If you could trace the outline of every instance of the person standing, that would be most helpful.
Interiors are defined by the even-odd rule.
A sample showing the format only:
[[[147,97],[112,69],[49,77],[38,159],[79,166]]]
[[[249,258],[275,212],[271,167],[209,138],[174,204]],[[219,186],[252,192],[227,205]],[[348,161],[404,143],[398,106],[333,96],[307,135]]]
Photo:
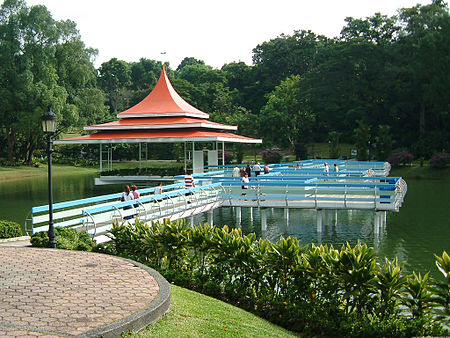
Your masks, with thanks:
[[[241,169],[240,167],[240,177],[244,177],[246,174],[246,170],[243,166]]]
[[[251,178],[251,169],[250,164],[247,164],[246,169],[245,167],[245,171],[249,178],[250,176]]]
[[[135,200],[139,198],[140,197],[140,193],[137,191],[137,187],[136,185],[132,185],[131,188],[131,193],[133,196],[133,200]],[[139,206],[138,203],[135,203],[134,206],[136,208]]]
[[[242,192],[241,196],[245,196],[247,195],[245,190],[249,189],[248,188],[249,178],[247,174],[245,174],[245,175],[242,179],[242,184],[243,182],[242,189],[245,191],[243,192]]]
[[[127,184],[124,188],[124,190],[121,196],[121,201],[128,201],[133,200],[133,194],[132,194],[129,186]]]
[[[136,185],[132,185],[131,188],[131,192],[133,196],[133,199],[138,199],[140,197],[140,193],[138,192],[137,187]]]
[[[335,162],[334,167],[334,172],[337,173],[339,172],[339,168],[337,164]]]
[[[328,175],[329,173],[329,167],[327,163],[328,162],[324,162],[324,169],[325,175]]]
[[[191,174],[187,174],[186,176],[185,174],[185,188],[187,188],[187,189],[195,187],[195,184],[193,176]]]
[[[155,195],[159,195],[162,194],[162,183],[158,183],[160,184],[155,188],[154,193]]]
[[[233,170],[232,173],[232,177],[240,177],[240,171],[238,166],[236,165]]]
[[[124,191],[121,196],[121,200],[122,202],[126,201],[130,201],[133,200],[133,194],[132,194],[129,186],[127,184],[124,188]],[[130,205],[125,205],[127,206],[123,206],[123,210],[127,210],[132,208],[132,206]],[[124,220],[126,220],[130,219],[134,216],[131,215],[123,217]]]
[[[256,177],[260,175],[261,169],[259,161],[257,164],[253,166],[253,170],[255,171],[255,175]]]
[[[269,166],[266,164],[264,167],[264,174],[269,174],[270,170]]]

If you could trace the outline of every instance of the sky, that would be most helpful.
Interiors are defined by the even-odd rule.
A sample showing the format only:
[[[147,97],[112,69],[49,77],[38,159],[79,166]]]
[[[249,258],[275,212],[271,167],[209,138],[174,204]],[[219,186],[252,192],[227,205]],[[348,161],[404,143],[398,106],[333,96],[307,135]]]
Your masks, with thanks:
[[[95,61],[96,68],[113,57],[129,62],[138,61],[141,57],[170,63],[171,68],[176,68],[184,57],[194,57],[215,68],[220,68],[226,63],[242,61],[252,65],[252,51],[257,45],[283,34],[291,35],[296,30],[307,30],[330,37],[338,36],[345,23],[345,17],[364,18],[371,16],[377,12],[390,16],[396,14],[397,9],[416,5],[419,0],[226,0],[159,0],[26,0],[29,6],[39,4],[46,5],[55,20],[64,20],[69,19],[75,22],[85,44],[98,50],[98,55]],[[421,0],[421,5],[429,4],[432,0]]]

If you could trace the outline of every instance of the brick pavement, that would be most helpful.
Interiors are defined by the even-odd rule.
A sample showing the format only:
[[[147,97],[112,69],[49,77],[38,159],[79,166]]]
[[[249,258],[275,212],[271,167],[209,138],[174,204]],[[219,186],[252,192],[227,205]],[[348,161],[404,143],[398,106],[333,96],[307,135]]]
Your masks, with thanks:
[[[131,261],[112,256],[86,252],[21,247],[0,247],[0,337],[45,337],[68,336],[118,336],[121,332],[133,329],[139,329],[157,320],[167,311],[170,301],[170,291],[168,283],[155,271]]]

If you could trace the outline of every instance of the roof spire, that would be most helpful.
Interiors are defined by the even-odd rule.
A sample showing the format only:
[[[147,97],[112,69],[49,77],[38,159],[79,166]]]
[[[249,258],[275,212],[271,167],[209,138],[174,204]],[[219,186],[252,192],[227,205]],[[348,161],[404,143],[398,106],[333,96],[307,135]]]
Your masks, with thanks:
[[[203,112],[186,102],[174,89],[167,75],[164,64],[163,65],[160,77],[155,87],[149,95],[136,105],[116,115],[120,118],[141,117],[160,117],[179,116],[192,117],[209,118],[209,114]]]

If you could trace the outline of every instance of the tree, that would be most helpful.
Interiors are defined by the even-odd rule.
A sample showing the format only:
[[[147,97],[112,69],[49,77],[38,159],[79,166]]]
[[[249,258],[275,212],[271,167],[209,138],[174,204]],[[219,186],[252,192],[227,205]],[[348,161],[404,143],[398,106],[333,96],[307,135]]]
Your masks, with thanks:
[[[193,57],[185,57],[181,62],[178,67],[177,66],[176,72],[181,72],[185,66],[194,65],[205,65],[205,63],[203,60],[199,60]]]
[[[264,42],[253,49],[253,62],[255,66],[252,70],[254,82],[258,88],[253,88],[253,94],[257,94],[259,99],[251,109],[256,113],[266,102],[264,95],[272,91],[278,85],[289,76],[294,75],[302,75],[309,71],[316,63],[316,55],[317,49],[328,43],[328,38],[318,35],[310,31],[298,30],[292,35],[288,35],[282,34],[278,37],[267,42]]]
[[[31,164],[34,149],[43,143],[43,135],[41,123],[41,116],[51,105],[58,116],[58,125],[63,128],[78,123],[79,109],[73,102],[82,87],[95,86],[95,71],[90,59],[95,54],[93,50],[84,47],[74,23],[69,21],[56,22],[44,5],[27,7],[24,1],[18,0],[5,0],[0,9],[0,77],[0,96],[2,100],[0,107],[0,120],[7,135],[8,160],[11,164],[16,160],[22,159]]]
[[[357,151],[357,159],[361,161],[366,161],[369,159],[370,143],[371,136],[370,131],[371,128],[361,120],[357,120],[358,128],[354,129],[355,140],[355,144]]]
[[[162,67],[162,63],[160,61],[150,60],[145,58],[141,58],[138,62],[134,62],[130,64],[131,70],[131,81],[130,88],[133,90],[144,90],[148,92],[153,89],[157,82],[161,72]]]
[[[315,116],[311,112],[309,106],[303,102],[300,93],[300,76],[294,75],[281,82],[268,97],[268,102],[263,108],[259,117],[261,130],[265,138],[278,145],[284,147],[290,146],[294,151],[297,159],[306,158],[307,152],[307,143],[311,140],[313,124],[315,120]]]
[[[113,58],[108,61],[103,63],[99,69],[99,85],[104,90],[108,97],[111,112],[116,113],[120,110],[124,110],[128,105],[127,98],[129,94],[126,90],[131,83],[131,69],[128,63],[122,60],[118,60],[117,58]]]
[[[386,160],[389,156],[392,150],[393,141],[392,136],[390,132],[390,127],[387,125],[379,125],[378,128],[377,135],[375,138],[375,142],[374,146],[376,158],[381,161]]]

